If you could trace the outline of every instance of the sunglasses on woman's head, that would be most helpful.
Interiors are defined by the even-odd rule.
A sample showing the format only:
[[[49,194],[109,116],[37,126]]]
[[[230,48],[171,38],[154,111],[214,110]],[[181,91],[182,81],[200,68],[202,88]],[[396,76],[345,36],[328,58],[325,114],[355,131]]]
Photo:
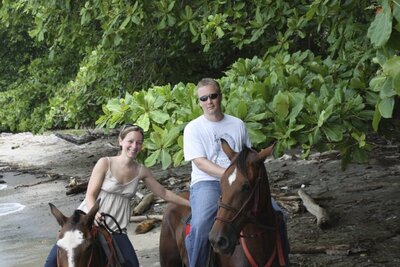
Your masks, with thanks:
[[[213,100],[217,98],[220,94],[218,93],[214,93],[212,94],[206,95],[199,97],[199,100],[203,102],[207,101],[208,99],[209,98]]]
[[[121,132],[128,128],[135,128],[135,130],[139,130],[139,131],[143,132],[143,130],[140,126],[133,124],[128,124],[130,123],[123,125]]]

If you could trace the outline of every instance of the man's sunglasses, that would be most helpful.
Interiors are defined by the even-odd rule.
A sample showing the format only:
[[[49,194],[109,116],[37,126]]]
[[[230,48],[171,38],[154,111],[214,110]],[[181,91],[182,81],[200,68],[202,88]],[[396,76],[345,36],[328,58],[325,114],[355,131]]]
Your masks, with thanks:
[[[199,100],[203,102],[207,101],[208,99],[209,98],[213,100],[217,98],[220,94],[218,93],[214,93],[212,94],[206,95],[199,97]]]

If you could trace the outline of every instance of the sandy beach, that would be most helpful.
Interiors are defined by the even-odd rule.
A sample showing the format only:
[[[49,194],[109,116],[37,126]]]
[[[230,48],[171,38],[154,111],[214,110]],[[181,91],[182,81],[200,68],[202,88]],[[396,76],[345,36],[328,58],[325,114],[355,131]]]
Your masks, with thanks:
[[[359,266],[400,266],[400,222],[400,148],[399,141],[389,141],[376,138],[374,150],[366,164],[350,164],[345,170],[341,170],[341,161],[338,153],[314,154],[306,160],[301,160],[295,150],[277,159],[268,159],[266,164],[271,190],[277,198],[278,204],[286,208],[288,215],[288,235],[291,248],[290,260],[292,266],[331,266],[336,267]],[[84,197],[84,193],[66,196],[66,187],[71,177],[87,180],[95,163],[100,157],[117,154],[117,148],[115,144],[116,136],[110,135],[100,135],[89,142],[81,144],[75,144],[58,137],[55,133],[36,135],[29,133],[10,134],[1,132],[0,140],[0,212],[7,215],[0,215],[0,258],[2,267],[42,266],[51,246],[56,240],[58,225],[49,208],[48,203],[53,203],[66,214],[71,214]],[[132,223],[127,231],[136,251],[142,267],[159,266],[158,249],[160,226],[144,234],[135,234],[136,223]],[[323,229],[317,226],[315,217],[304,209],[297,192],[301,188],[314,198],[331,216],[330,225]],[[174,175],[181,169],[162,171],[152,167],[155,177],[166,183],[171,178],[172,173],[181,183],[183,175]],[[150,212],[162,213],[164,204],[153,205]],[[20,211],[9,213],[3,208],[7,206]],[[293,200],[281,200],[280,196],[288,197]]]
[[[21,210],[0,216],[0,258],[2,267],[23,267],[42,266],[51,247],[55,242],[59,227],[55,219],[50,212],[48,203],[52,203],[67,215],[71,215],[74,210],[84,198],[84,193],[66,196],[66,186],[68,182],[68,177],[88,177],[93,166],[99,157],[115,153],[115,148],[111,143],[115,141],[115,137],[101,138],[87,144],[76,145],[61,139],[52,134],[46,135],[32,135],[31,133],[9,134],[2,133],[0,137],[0,161],[1,175],[0,179],[4,181],[3,188],[0,192],[0,205],[19,203]],[[142,266],[159,266],[158,260],[159,226],[147,233],[139,235],[135,234],[136,223],[131,223],[128,232]]]

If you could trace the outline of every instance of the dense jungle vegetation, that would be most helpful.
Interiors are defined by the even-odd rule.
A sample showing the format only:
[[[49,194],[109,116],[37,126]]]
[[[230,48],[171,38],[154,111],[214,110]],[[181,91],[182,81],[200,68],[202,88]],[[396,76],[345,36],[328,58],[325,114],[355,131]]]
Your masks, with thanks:
[[[323,151],[335,148],[341,152],[344,167],[349,161],[364,162],[372,145],[368,139],[368,133],[374,131],[387,138],[399,127],[400,107],[400,0],[361,1],[341,0],[279,0],[231,1],[227,0],[195,1],[156,0],[152,1],[112,0],[107,1],[95,0],[78,1],[68,0],[1,0],[0,5],[0,131],[39,133],[51,129],[98,127],[109,129],[128,122],[136,122],[147,131],[145,162],[150,166],[160,162],[164,168],[182,163],[182,130],[187,122],[201,114],[194,91],[196,82],[203,77],[217,78],[222,86],[225,111],[241,118],[246,122],[254,145],[258,148],[276,141],[275,151],[276,157],[291,147],[302,146],[306,158],[312,149]]]

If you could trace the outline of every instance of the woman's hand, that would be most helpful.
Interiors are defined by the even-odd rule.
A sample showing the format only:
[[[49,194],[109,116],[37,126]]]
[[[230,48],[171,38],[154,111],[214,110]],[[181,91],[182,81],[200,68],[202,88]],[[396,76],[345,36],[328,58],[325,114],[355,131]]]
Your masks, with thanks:
[[[102,215],[98,212],[97,212],[95,216],[94,223],[96,226],[100,226],[104,220],[104,216]]]

